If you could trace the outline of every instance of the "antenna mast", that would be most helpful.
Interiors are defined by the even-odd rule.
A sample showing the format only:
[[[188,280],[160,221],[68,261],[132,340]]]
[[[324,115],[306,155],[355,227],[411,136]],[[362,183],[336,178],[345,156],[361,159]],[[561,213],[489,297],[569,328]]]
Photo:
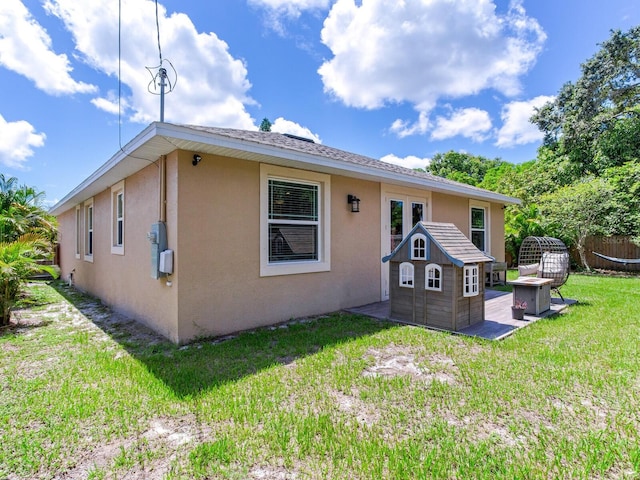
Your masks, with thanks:
[[[160,67],[158,75],[160,82],[159,81],[160,87],[160,122],[164,122],[164,103],[165,89],[167,77],[167,73],[165,68]]]
[[[156,67],[145,67],[149,72],[152,78],[148,85],[148,90],[151,94],[158,95],[155,90],[157,84],[160,88],[160,122],[164,122],[164,101],[165,93],[171,93],[175,87],[177,80],[177,72],[169,60],[163,59],[160,41],[160,29],[159,22],[158,1],[155,0],[155,14],[159,60],[159,65]],[[174,81],[173,82],[168,78],[167,70],[164,66],[165,61],[170,65],[173,72]],[[157,73],[153,73],[157,68]]]

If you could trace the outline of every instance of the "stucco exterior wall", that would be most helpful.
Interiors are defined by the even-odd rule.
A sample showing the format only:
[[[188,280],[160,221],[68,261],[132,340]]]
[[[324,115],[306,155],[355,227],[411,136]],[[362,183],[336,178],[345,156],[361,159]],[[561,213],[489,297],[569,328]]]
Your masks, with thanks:
[[[331,176],[331,271],[327,272],[260,277],[260,163],[206,155],[196,168],[191,163],[191,152],[181,152],[179,161],[178,244],[176,256],[179,272],[179,337],[184,341],[199,336],[223,334],[270,324],[298,317],[329,312],[344,308],[378,301],[380,272],[379,184],[335,176]],[[356,194],[361,200],[361,213],[350,213],[347,194]]]
[[[111,231],[112,227],[111,190],[108,189],[93,197],[94,213],[94,233],[93,262],[84,260],[84,202],[81,206],[81,231],[83,235],[80,259],[75,259],[75,208],[70,209],[59,216],[61,247],[60,265],[63,279],[67,280],[72,269],[76,287],[98,297],[107,305],[117,311],[145,324],[174,341],[179,341],[176,318],[177,308],[177,290],[166,286],[165,282],[151,279],[150,244],[146,237],[151,225],[159,219],[159,166],[151,164],[125,180],[125,204],[124,255],[111,254]],[[167,177],[176,177],[175,167]],[[169,233],[170,245],[176,234]]]
[[[107,189],[94,197],[94,249],[93,262],[75,258],[75,207],[59,215],[61,242],[60,259],[63,279],[73,270],[75,283],[79,288],[97,296],[114,309],[143,323],[175,342],[184,343],[201,336],[221,335],[301,317],[379,301],[381,297],[381,277],[388,266],[381,263],[382,232],[381,223],[386,194],[403,194],[408,201],[424,199],[427,207],[426,220],[453,223],[469,237],[469,198],[398,187],[334,175],[330,176],[330,239],[331,267],[329,271],[288,275],[261,276],[260,241],[261,163],[203,154],[198,166],[192,166],[193,151],[175,151],[166,157],[166,222],[169,248],[174,250],[174,273],[169,278],[151,279],[151,247],[146,235],[152,224],[160,219],[161,163],[151,164],[125,180],[125,255],[111,254],[111,190]],[[491,255],[504,260],[504,226],[502,205],[492,204],[490,210]],[[360,198],[360,213],[352,213],[346,201],[350,193]]]
[[[470,237],[470,221],[469,198],[451,195],[434,192],[432,195],[432,221],[437,222],[454,223],[457,227],[465,236]]]
[[[469,198],[433,192],[432,197],[432,218],[434,222],[441,222],[454,223],[463,234],[471,239],[470,228],[470,202],[473,203]],[[503,204],[499,203],[489,203],[485,201],[479,201],[475,203],[488,206],[487,210],[489,217],[489,250],[487,253],[501,262],[505,260],[504,239],[504,215]]]

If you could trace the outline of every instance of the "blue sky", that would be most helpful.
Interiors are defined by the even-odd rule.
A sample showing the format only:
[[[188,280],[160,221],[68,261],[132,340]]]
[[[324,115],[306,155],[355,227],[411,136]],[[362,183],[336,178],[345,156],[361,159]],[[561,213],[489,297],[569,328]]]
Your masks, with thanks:
[[[580,64],[594,54],[613,29],[627,30],[640,23],[638,0],[532,0],[528,1],[444,0],[163,0],[157,3],[160,43],[158,48],[155,1],[148,0],[0,0],[0,172],[46,192],[48,205],[60,200],[152,121],[159,120],[159,97],[148,92],[152,76],[144,67],[158,67],[161,55],[176,88],[165,98],[165,121],[256,130],[264,116],[274,124],[273,130],[311,137],[327,145],[416,168],[425,165],[433,155],[453,149],[517,163],[535,158],[541,135],[527,120],[535,107],[553,98],[564,82],[577,80]],[[118,50],[118,24],[122,41]]]

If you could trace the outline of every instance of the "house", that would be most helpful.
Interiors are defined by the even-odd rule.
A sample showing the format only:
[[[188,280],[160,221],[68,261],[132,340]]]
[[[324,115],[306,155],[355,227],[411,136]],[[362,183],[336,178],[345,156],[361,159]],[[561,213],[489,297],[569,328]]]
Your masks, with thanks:
[[[279,133],[181,125],[153,122],[50,210],[59,220],[60,242],[60,265],[63,279],[72,275],[76,287],[96,296],[116,311],[136,319],[178,344],[204,336],[216,336],[284,321],[291,318],[324,313],[384,300],[389,297],[388,270],[379,259],[390,253],[419,221],[452,222],[483,251],[499,260],[504,260],[504,205],[518,203],[517,199],[322,145],[302,138]]]
[[[390,318],[406,323],[425,325],[429,327],[456,331],[473,324],[484,321],[484,282],[485,264],[495,260],[481,251],[452,223],[426,222],[418,222],[392,253],[381,260],[389,263],[390,295]]]

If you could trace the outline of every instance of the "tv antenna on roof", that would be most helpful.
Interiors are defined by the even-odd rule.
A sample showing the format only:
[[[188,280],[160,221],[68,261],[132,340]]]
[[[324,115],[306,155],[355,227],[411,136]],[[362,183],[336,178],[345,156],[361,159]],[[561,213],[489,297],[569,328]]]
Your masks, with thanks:
[[[148,92],[155,95],[160,95],[160,122],[164,122],[164,99],[165,93],[169,93],[173,91],[177,82],[177,72],[170,61],[165,59],[163,61],[160,39],[159,17],[158,10],[158,1],[155,0],[155,15],[157,34],[157,39],[159,58],[159,65],[155,67],[145,67],[150,73],[152,78],[148,85]],[[169,64],[173,72],[173,80],[172,82],[167,73],[167,69],[163,66],[165,61]],[[160,86],[160,92],[156,93],[156,86]]]
[[[145,67],[150,73],[152,78],[148,85],[148,89],[149,93],[160,96],[160,122],[164,122],[164,98],[166,93],[171,93],[174,89],[177,82],[177,72],[169,60],[163,59],[158,67]],[[163,65],[163,62],[168,63],[173,73],[173,82],[169,77],[167,70]],[[159,92],[155,90],[159,86]]]

